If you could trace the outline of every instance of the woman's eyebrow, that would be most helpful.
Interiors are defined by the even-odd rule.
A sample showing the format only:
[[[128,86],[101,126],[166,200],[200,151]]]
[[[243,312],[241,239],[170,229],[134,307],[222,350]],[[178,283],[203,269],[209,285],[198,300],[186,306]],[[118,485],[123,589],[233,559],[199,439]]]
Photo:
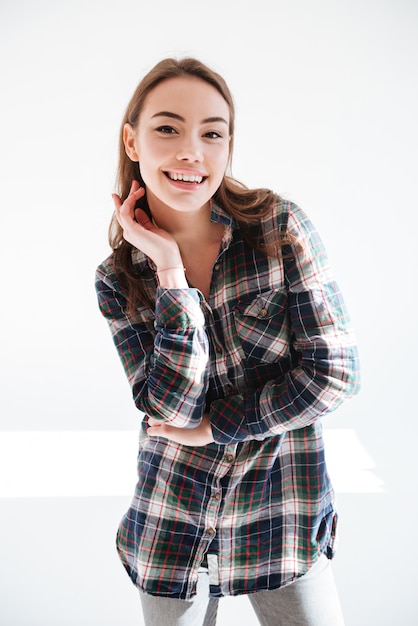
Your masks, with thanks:
[[[177,114],[173,112],[167,111],[162,111],[153,115],[152,118],[163,116],[161,117],[167,117],[178,120],[184,122],[186,121],[184,117]],[[224,123],[228,126],[228,122],[223,117],[217,116],[206,118],[202,120],[201,124],[220,122]]]
[[[227,126],[228,124],[228,122],[223,117],[217,116],[213,116],[215,117],[210,117],[203,120],[202,119],[202,123],[210,123],[221,122],[226,124]]]

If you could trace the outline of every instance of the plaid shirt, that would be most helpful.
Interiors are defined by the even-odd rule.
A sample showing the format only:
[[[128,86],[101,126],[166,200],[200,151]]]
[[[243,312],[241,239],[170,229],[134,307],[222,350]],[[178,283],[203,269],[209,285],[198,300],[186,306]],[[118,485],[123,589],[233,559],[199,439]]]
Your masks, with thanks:
[[[209,303],[196,288],[170,289],[158,287],[153,264],[140,250],[133,251],[134,264],[155,304],[155,310],[140,306],[134,319],[125,316],[126,295],[114,276],[111,257],[97,268],[96,285],[100,309],[107,320],[142,419],[138,460],[138,481],[131,505],[119,527],[117,541],[119,555],[134,584],[149,594],[185,599],[194,596],[199,568],[204,560],[209,566],[211,596],[244,594],[283,587],[305,573],[323,552],[333,557],[336,525],[334,494],[326,469],[320,418],[359,390],[357,351],[343,299],[332,276],[321,240],[305,213],[291,202],[281,201],[274,215],[262,220],[264,237],[267,243],[275,231],[288,229],[303,245],[289,248],[278,258],[267,257],[249,246],[228,214],[213,203],[211,220],[225,224],[225,235],[213,272]],[[159,438],[147,439],[144,416],[154,415],[178,427],[191,428],[198,425],[204,411],[209,411],[215,442],[203,447],[188,447]]]

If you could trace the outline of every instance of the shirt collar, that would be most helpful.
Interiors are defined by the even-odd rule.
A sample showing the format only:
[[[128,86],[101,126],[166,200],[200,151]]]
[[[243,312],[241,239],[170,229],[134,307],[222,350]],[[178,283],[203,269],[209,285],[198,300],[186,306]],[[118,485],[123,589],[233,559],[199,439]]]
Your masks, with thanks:
[[[218,205],[212,199],[211,204],[211,213],[210,218],[212,222],[222,223],[232,228],[235,228],[235,223],[231,215],[224,210],[223,208]]]

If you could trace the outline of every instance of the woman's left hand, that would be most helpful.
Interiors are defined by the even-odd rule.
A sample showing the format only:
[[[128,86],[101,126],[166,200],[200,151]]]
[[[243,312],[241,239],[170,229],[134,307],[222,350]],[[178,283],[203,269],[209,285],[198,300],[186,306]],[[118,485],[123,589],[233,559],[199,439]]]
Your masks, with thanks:
[[[149,437],[162,437],[180,444],[188,446],[204,446],[214,442],[210,421],[209,414],[204,414],[201,423],[195,428],[180,428],[172,426],[166,423],[151,417],[148,418],[148,426],[147,433]]]

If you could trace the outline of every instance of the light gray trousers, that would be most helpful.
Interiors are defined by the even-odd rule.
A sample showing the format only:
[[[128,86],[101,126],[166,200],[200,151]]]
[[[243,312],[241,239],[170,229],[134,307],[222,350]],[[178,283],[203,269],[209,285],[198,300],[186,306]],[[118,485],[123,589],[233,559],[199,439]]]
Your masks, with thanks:
[[[324,554],[305,575],[289,586],[277,590],[254,593],[247,596],[253,608],[261,626],[344,626],[344,622],[330,562]],[[141,592],[140,596],[146,626],[215,626],[219,599],[209,597],[209,583],[207,570],[202,570],[197,587],[197,595],[190,601],[152,596]]]

